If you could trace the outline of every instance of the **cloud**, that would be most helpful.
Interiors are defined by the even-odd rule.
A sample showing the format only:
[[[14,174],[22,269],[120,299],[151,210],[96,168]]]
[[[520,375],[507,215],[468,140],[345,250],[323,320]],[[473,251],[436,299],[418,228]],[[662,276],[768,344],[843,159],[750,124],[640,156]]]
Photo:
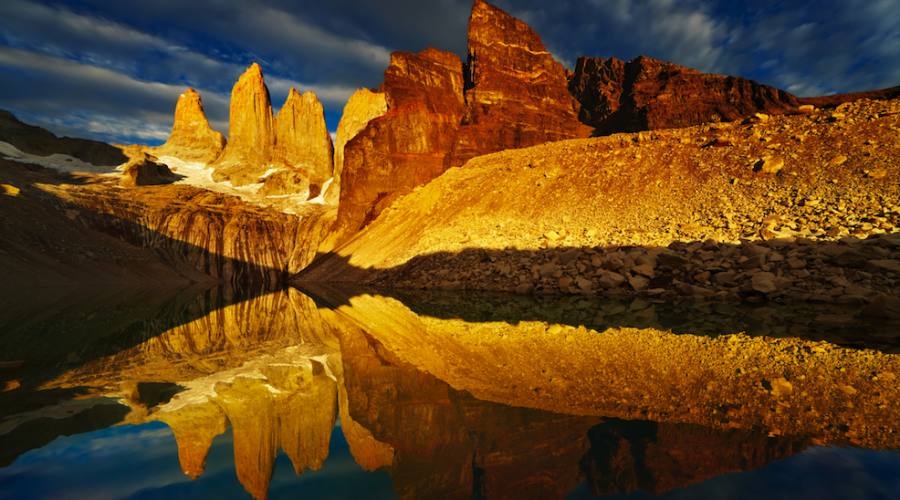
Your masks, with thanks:
[[[432,46],[465,55],[466,29],[471,0],[409,0],[305,2],[301,9],[293,0],[235,2],[228,0],[135,0],[128,2],[85,0],[70,4],[57,0],[5,0],[0,3],[0,105],[57,130],[109,139],[119,129],[130,140],[158,140],[170,126],[176,97],[187,85],[200,89],[213,126],[227,132],[228,100],[232,85],[252,60],[262,63],[275,107],[281,106],[291,86],[315,91],[325,106],[329,129],[335,129],[345,102],[357,87],[380,85],[391,49],[418,50]],[[804,95],[852,91],[900,84],[900,4],[894,0],[799,0],[790,3],[760,0],[747,4],[717,0],[496,0],[496,4],[531,23],[551,52],[570,66],[578,55],[615,56],[626,59],[645,54],[708,71],[742,75]]]
[[[75,126],[83,127],[82,135],[110,140],[120,138],[158,139],[171,128],[174,106],[185,86],[139,80],[115,71],[56,57],[21,50],[0,47],[0,101],[15,112],[40,117],[39,122],[57,132],[68,133]],[[225,95],[201,89],[207,113],[214,123],[227,117],[228,101]]]

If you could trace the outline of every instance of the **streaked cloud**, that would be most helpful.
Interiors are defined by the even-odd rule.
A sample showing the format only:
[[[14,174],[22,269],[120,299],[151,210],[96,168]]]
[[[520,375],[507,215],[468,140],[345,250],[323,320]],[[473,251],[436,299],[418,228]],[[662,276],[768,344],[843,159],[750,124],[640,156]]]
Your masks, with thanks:
[[[251,61],[262,63],[275,107],[281,106],[290,87],[315,91],[325,106],[330,129],[335,129],[345,102],[358,87],[379,85],[392,49],[417,50],[432,46],[465,55],[466,28],[471,0],[410,0],[302,2],[279,0],[236,2],[229,0],[136,0],[125,2],[102,0],[5,0],[0,3],[0,105],[60,133],[79,134],[107,140],[160,142],[169,130],[176,98],[187,85],[200,89],[212,126],[227,133],[228,101],[232,85]],[[496,0],[496,4],[531,23],[554,55],[570,66],[579,55],[614,56],[626,59],[645,54],[708,71],[746,76],[804,96],[900,85],[900,3],[895,0],[818,0],[733,2],[721,0]]]

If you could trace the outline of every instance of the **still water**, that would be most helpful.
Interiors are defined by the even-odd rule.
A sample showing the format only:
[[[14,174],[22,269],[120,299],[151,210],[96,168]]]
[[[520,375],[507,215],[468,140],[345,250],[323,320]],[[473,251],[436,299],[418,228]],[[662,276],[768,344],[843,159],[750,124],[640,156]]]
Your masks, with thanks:
[[[0,330],[0,498],[763,498],[900,498],[900,382],[900,325],[859,317],[856,311],[817,307],[510,297],[503,295],[383,293],[324,289],[305,293],[292,289],[248,294],[216,290],[72,292],[4,301]]]

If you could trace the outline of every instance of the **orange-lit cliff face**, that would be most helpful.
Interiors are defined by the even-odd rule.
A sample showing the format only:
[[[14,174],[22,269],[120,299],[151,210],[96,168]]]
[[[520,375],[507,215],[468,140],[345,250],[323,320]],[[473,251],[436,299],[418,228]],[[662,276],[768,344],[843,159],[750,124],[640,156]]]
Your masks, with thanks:
[[[226,143],[223,135],[211,128],[204,111],[200,94],[190,87],[180,96],[176,105],[174,121],[172,131],[167,142],[158,148],[154,148],[153,153],[158,156],[174,156],[186,161],[194,161],[204,163],[212,162],[221,155]]]
[[[417,54],[394,53],[381,90],[387,97],[388,113],[373,121],[345,146],[340,205],[337,229],[339,240],[346,238],[371,221],[397,197],[478,155],[550,141],[590,135],[591,130],[577,121],[577,103],[567,91],[566,70],[547,51],[539,38],[527,25],[483,1],[477,1],[473,9],[469,30],[469,60],[465,65],[455,55],[432,49]]]

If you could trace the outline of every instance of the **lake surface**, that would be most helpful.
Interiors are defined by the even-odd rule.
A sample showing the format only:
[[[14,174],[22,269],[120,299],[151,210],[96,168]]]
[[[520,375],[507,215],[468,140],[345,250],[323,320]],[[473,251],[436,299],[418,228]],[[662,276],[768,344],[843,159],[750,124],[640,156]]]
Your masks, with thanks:
[[[573,297],[540,299],[490,294],[402,293],[325,289],[246,292],[214,289],[171,292],[131,290],[70,291],[3,299],[0,331],[0,498],[730,498],[900,498],[900,382],[900,326],[835,306],[614,301]]]

